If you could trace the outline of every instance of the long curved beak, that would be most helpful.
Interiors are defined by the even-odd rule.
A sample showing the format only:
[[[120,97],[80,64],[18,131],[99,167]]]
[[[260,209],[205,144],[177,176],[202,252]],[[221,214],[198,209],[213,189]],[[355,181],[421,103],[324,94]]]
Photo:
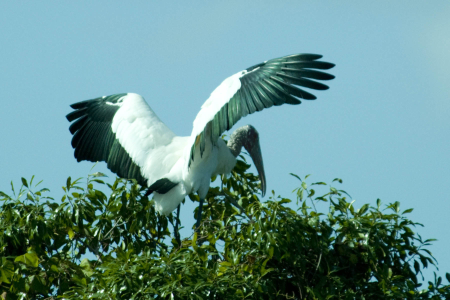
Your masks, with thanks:
[[[251,157],[253,161],[258,172],[258,173],[261,183],[262,196],[264,197],[264,196],[266,192],[266,179],[264,169],[263,160],[259,143],[259,139],[252,145],[251,149],[246,149]]]

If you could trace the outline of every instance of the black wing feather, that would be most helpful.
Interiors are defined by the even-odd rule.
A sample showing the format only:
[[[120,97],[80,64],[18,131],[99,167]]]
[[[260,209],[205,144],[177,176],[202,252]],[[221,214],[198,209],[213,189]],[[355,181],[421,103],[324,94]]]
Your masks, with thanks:
[[[203,141],[206,133],[206,127],[211,123],[211,130],[210,141],[214,144],[224,131],[231,128],[238,120],[247,115],[275,105],[278,106],[285,103],[294,105],[302,103],[300,99],[311,100],[316,99],[316,96],[299,87],[317,90],[323,90],[328,89],[328,86],[314,80],[329,80],[335,77],[332,75],[318,70],[327,70],[333,68],[334,64],[317,60],[323,57],[317,54],[295,54],[274,59],[261,63],[255,65],[242,72],[242,76],[239,78],[241,86],[228,102],[220,108],[211,121],[207,123],[200,135],[200,140]],[[191,150],[191,159],[194,158],[196,143],[193,143]],[[203,154],[204,144],[202,142],[199,153]]]
[[[94,162],[101,161],[105,161],[109,169],[121,177],[129,179],[135,179],[143,186],[147,185],[146,179],[141,175],[139,166],[135,164],[124,148],[120,144],[112,130],[111,125],[115,114],[120,107],[116,105],[121,98],[128,94],[123,93],[79,102],[71,105],[74,110],[66,116],[67,120],[72,123],[69,128],[72,135],[72,147],[75,149],[74,154],[77,161],[85,160]]]

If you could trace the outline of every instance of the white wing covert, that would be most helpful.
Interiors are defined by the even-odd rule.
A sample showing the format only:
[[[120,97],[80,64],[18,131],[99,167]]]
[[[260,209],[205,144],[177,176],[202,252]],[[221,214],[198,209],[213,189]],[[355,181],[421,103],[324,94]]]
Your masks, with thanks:
[[[74,121],[68,130],[73,134],[72,146],[75,150],[74,154],[77,161],[86,160],[94,162],[99,161],[105,161],[109,169],[120,177],[137,180],[143,187],[160,178],[159,174],[163,175],[169,171],[173,164],[172,162],[164,164],[163,158],[159,159],[159,173],[149,169],[149,152],[165,152],[159,150],[169,145],[176,136],[157,116],[140,95],[131,93],[125,93],[101,97],[76,103],[70,106],[75,110],[66,116],[70,122]]]

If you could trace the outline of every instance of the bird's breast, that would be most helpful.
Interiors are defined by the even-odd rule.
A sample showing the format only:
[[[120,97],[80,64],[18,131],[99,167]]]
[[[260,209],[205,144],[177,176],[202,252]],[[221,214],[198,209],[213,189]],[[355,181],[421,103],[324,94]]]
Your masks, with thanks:
[[[236,164],[237,160],[236,159],[226,144],[222,139],[219,139],[217,143],[218,156],[217,157],[217,165],[212,175],[214,176],[216,175],[220,175],[224,174],[226,175],[230,174]]]

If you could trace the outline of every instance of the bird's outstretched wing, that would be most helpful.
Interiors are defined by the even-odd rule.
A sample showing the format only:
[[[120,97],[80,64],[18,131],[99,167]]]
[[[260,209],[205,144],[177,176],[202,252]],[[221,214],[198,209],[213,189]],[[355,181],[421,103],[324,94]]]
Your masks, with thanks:
[[[203,105],[194,122],[191,138],[191,143],[189,164],[193,159],[198,146],[202,155],[207,141],[214,144],[224,131],[229,130],[238,120],[247,115],[263,109],[284,104],[301,104],[299,99],[312,100],[317,99],[314,95],[299,87],[303,87],[318,90],[326,90],[328,86],[310,79],[323,80],[330,80],[335,76],[316,70],[321,69],[327,70],[335,66],[331,63],[318,61],[322,56],[315,54],[296,54],[266,61],[239,72],[226,79],[212,92],[210,97]]]
[[[158,148],[164,147],[171,143],[175,135],[157,116],[140,95],[131,93],[123,93],[79,102],[71,105],[74,111],[65,116],[70,122],[74,121],[68,130],[73,134],[72,146],[75,150],[75,157],[78,161],[85,160],[94,162],[99,161],[105,161],[111,171],[124,178],[135,178],[141,185],[146,186],[148,178],[144,168],[149,153]]]

